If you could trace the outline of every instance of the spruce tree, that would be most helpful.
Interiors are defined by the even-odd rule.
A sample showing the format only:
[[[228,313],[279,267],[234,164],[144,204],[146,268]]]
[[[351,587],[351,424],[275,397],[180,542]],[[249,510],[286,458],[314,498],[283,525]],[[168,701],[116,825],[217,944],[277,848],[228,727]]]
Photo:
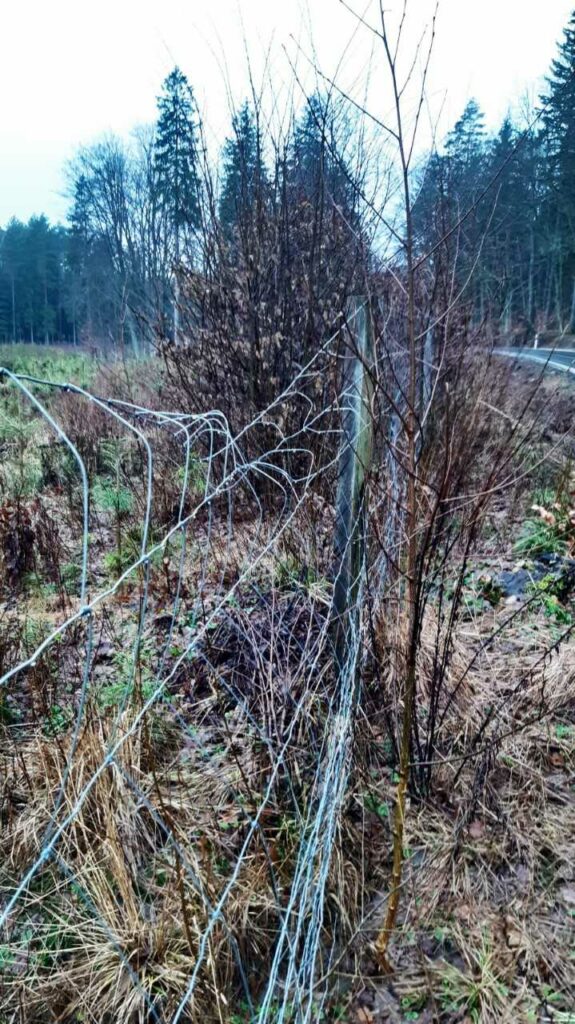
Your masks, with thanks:
[[[0,231],[0,341],[53,342],[71,340],[72,332],[66,301],[66,253],[68,242],[68,233],[62,226],[51,226],[45,215],[30,218],[26,225],[12,218],[4,231]]]
[[[159,115],[156,128],[155,152],[156,180],[158,202],[166,222],[167,248],[173,251],[175,269],[173,307],[173,339],[176,344],[179,339],[179,284],[178,269],[183,241],[200,226],[201,211],[200,204],[200,181],[198,167],[197,128],[194,118],[192,90],[185,76],[176,66],[164,81],[162,94],[158,100]]]
[[[416,177],[416,186],[412,215],[413,225],[418,251],[422,254],[433,249],[440,242],[449,226],[447,219],[448,214],[447,193],[447,161],[444,155],[433,150],[428,156],[424,166],[420,168]]]
[[[551,74],[547,80],[548,94],[544,99],[545,107],[544,120],[548,153],[553,162],[553,170],[559,177],[567,180],[572,191],[575,175],[575,11],[564,31],[564,38],[559,47],[558,57],[551,64]]]
[[[351,184],[351,177],[347,170],[343,150],[347,127],[339,121],[328,100],[318,92],[307,98],[306,106],[295,127],[291,159],[290,177],[298,192],[314,205],[328,197],[349,215],[354,205],[354,190]]]
[[[162,94],[158,99],[158,116],[155,145],[155,161],[159,202],[166,216],[175,245],[175,259],[179,261],[181,240],[186,229],[200,227],[200,182],[198,170],[197,126],[194,117],[193,94],[186,77],[176,66],[164,81]]]
[[[493,311],[502,317],[504,329],[507,333],[511,328],[513,314],[519,311],[517,292],[521,282],[523,248],[525,240],[525,224],[524,211],[527,207],[528,197],[522,188],[528,189],[528,182],[523,180],[524,168],[520,159],[521,149],[516,151],[517,135],[510,117],[506,116],[498,134],[491,144],[486,161],[485,175],[486,183],[496,179],[496,184],[489,198],[489,207],[486,212],[490,222],[490,230],[484,242],[481,258]]]
[[[22,334],[23,294],[23,270],[25,258],[25,248],[26,226],[12,217],[3,234],[0,252],[0,304],[2,308],[3,336],[6,340],[16,341],[20,339]]]
[[[91,199],[89,183],[85,174],[81,173],[73,184],[73,200],[68,220],[70,225],[67,258],[69,271],[68,294],[73,325],[74,341],[77,341],[77,327],[80,322],[85,329],[88,338],[92,339],[92,314],[91,291],[92,287],[91,246],[92,233],[91,220]]]
[[[451,188],[460,203],[471,200],[478,187],[483,184],[486,153],[486,135],[483,114],[476,101],[472,99],[467,104],[461,116],[448,136],[446,143],[446,153],[449,164]]]
[[[229,237],[246,216],[252,214],[258,199],[262,199],[266,184],[266,174],[261,151],[261,141],[257,123],[247,100],[234,116],[232,123],[234,135],[225,141],[223,151],[223,179],[219,204],[219,218],[225,233]]]
[[[575,330],[575,11],[565,30],[558,54],[551,67],[551,74],[547,81],[549,91],[544,99],[544,136],[547,164],[547,181],[549,196],[547,207],[547,235],[553,256],[559,264],[556,304],[557,313],[561,320],[565,316],[570,323],[571,330]]]
[[[413,209],[413,221],[417,247],[421,253],[434,252],[433,262],[439,274],[448,274],[447,268],[455,266],[458,284],[466,287],[466,295],[472,301],[476,314],[483,317],[488,296],[485,268],[477,259],[488,218],[489,200],[479,202],[479,198],[487,183],[489,150],[482,112],[475,100],[470,100],[446,139],[444,153],[433,152],[429,157],[420,177]]]

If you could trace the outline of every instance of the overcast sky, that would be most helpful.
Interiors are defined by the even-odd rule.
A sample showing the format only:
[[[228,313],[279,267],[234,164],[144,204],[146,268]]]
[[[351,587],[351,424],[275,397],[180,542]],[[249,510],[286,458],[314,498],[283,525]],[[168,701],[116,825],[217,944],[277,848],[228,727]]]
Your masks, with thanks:
[[[65,217],[63,165],[77,147],[108,131],[126,135],[134,125],[154,120],[156,99],[163,79],[176,62],[189,77],[208,123],[211,141],[216,150],[229,125],[226,79],[238,100],[248,91],[244,42],[246,38],[256,76],[260,75],[266,52],[274,86],[286,83],[291,75],[286,51],[295,61],[299,53],[294,38],[300,41],[302,50],[311,54],[312,41],[321,68],[330,75],[345,56],[339,74],[344,85],[360,78],[369,61],[373,39],[362,29],[345,48],[357,24],[337,0],[148,0],[0,0],[0,29],[3,44],[0,71],[0,225],[14,215],[23,219],[42,211],[54,219]],[[536,97],[575,1],[561,0],[441,0],[429,91],[432,111],[442,111],[442,130],[449,126],[472,95],[483,108],[490,126],[494,126],[529,87]],[[430,18],[433,0],[410,0],[411,21],[405,39],[405,59]],[[377,50],[372,66],[370,102],[387,104]],[[385,8],[397,14],[404,0],[386,0]],[[358,0],[354,7],[370,16],[367,0]],[[304,61],[300,50],[299,65],[305,78]]]

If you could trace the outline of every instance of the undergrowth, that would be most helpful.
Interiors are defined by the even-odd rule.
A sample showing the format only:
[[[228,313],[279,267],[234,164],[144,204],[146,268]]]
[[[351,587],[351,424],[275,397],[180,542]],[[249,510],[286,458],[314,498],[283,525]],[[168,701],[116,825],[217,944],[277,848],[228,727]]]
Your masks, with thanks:
[[[11,1023],[138,1024],[172,1019],[197,967],[199,982],[180,1019],[228,1024],[257,1024],[289,896],[320,803],[327,755],[343,728],[331,635],[333,504],[319,489],[295,507],[248,487],[201,505],[219,467],[198,439],[184,496],[181,445],[152,419],[145,425],[155,456],[147,559],[117,587],[118,577],[140,557],[147,504],[145,447],[114,424],[100,432],[100,411],[79,415],[66,394],[60,407],[70,437],[86,458],[90,487],[87,592],[108,594],[98,607],[59,634],[57,624],[81,607],[83,491],[68,455],[29,418],[22,435],[4,438],[12,481],[1,494],[0,549],[4,570],[0,624],[0,671],[31,659],[2,691],[0,888],[3,905],[18,891],[0,946],[1,1011]],[[394,807],[401,778],[397,744],[405,628],[401,575],[390,558],[388,589],[377,591],[382,556],[371,564],[346,783],[338,811],[322,903],[318,962],[327,978],[322,999],[309,996],[312,1021],[375,1024],[383,1020],[487,1024],[570,1019],[575,964],[566,951],[575,936],[572,773],[575,765],[575,664],[570,632],[575,616],[570,571],[574,527],[570,459],[554,476],[530,477],[489,516],[441,515],[422,578],[411,774],[402,842],[402,898],[388,953],[394,975],[382,978],[373,951],[389,897]],[[500,577],[502,560],[534,574],[516,607],[508,604]],[[453,488],[476,485],[493,453],[480,448],[477,462],[453,460]],[[301,1006],[291,992],[269,1004],[268,1020],[297,1021]],[[372,548],[377,552],[384,488],[372,480]],[[17,887],[61,823],[67,825],[27,885]],[[36,475],[29,485],[18,477],[18,459]],[[39,437],[49,450],[36,465],[33,453]],[[433,451],[422,471],[434,483]],[[431,505],[432,486],[422,497],[422,517]],[[314,863],[308,866],[312,891],[317,882]],[[181,517],[191,522],[184,540]]]

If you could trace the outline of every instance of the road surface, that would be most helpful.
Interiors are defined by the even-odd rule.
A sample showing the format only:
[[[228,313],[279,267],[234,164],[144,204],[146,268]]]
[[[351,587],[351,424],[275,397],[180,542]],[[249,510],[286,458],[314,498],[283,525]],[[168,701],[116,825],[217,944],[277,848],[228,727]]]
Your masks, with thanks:
[[[540,348],[529,348],[519,349],[507,348],[505,349],[495,349],[496,353],[502,355],[521,361],[531,361],[546,365],[550,369],[575,374],[575,350]]]

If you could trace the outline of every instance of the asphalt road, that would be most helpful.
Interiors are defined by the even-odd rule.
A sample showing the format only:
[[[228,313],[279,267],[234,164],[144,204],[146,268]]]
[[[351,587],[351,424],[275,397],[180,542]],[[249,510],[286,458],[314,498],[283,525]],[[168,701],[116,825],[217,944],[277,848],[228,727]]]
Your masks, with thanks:
[[[545,364],[550,369],[575,374],[575,350],[540,348],[534,349],[530,348],[520,349],[497,349],[496,353],[521,361],[531,361]]]

